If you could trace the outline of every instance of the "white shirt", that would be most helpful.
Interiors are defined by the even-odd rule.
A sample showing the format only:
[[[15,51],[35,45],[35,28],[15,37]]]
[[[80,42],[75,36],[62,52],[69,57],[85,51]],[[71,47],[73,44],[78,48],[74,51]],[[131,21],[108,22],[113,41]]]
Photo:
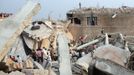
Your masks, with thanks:
[[[44,58],[47,58],[48,56],[47,51],[44,49],[42,49],[44,54]]]
[[[17,61],[20,63],[22,63],[22,58],[21,57],[17,57]]]

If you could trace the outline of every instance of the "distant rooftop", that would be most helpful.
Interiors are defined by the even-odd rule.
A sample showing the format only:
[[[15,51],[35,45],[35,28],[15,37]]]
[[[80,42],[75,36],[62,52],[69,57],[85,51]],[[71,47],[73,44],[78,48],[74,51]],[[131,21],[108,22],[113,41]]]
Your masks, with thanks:
[[[0,19],[2,19],[10,16],[14,14],[10,13],[0,13]]]
[[[71,10],[67,13],[71,13],[75,14],[79,13],[77,14],[81,13],[85,13],[83,14],[91,12],[96,13],[133,13],[134,15],[134,8],[133,7],[123,6],[122,7],[116,8],[104,8],[106,7],[98,8],[93,7],[85,8],[80,8]]]

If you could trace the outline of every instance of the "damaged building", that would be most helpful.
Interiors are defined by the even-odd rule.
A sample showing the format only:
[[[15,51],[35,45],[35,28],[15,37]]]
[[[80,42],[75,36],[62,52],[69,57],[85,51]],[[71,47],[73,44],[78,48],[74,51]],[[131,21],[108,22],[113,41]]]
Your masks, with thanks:
[[[0,23],[0,75],[133,75],[134,73],[134,46],[133,48],[134,42],[134,37],[128,35],[133,35],[133,15],[134,9],[124,6],[118,9],[112,8],[83,8],[72,10],[67,13],[67,19],[69,20],[63,22],[59,21],[47,20],[38,20],[32,21],[32,17],[37,14],[37,12],[42,8],[38,0],[28,0],[22,9],[17,13],[10,17],[4,19]],[[41,60],[38,59],[41,58]]]
[[[119,8],[103,8],[105,7],[101,8],[82,8],[71,10],[65,15],[67,15],[67,19],[72,21],[70,22],[72,23],[69,28],[70,28],[70,30],[73,34],[75,39],[81,35],[89,35],[90,39],[92,39],[92,38],[97,36],[99,34],[104,32],[111,33],[120,32],[125,35],[134,35],[133,27],[134,23],[134,8],[129,7],[125,6],[123,6]]]

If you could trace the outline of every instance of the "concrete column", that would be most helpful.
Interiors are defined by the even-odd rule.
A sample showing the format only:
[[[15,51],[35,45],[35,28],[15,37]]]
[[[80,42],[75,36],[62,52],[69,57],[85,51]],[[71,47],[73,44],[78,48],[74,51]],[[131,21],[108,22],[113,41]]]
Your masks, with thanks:
[[[60,75],[72,75],[71,65],[70,58],[69,49],[68,45],[69,41],[65,35],[64,33],[60,32],[59,31],[57,39],[58,47],[59,61],[59,69]]]

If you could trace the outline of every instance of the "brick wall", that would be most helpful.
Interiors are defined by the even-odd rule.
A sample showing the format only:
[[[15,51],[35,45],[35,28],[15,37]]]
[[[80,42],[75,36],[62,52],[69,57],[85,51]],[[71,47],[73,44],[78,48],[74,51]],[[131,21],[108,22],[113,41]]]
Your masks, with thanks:
[[[89,35],[89,39],[91,39],[95,37],[101,33],[102,28],[104,28],[104,32],[110,33],[119,32],[124,34],[125,35],[134,35],[134,14],[132,13],[119,13],[121,14],[116,14],[118,15],[114,18],[112,18],[112,15],[114,14],[97,14],[97,20],[98,18],[97,22],[98,24],[94,26],[88,25],[87,24],[87,17],[85,16],[81,17],[80,15],[80,18],[82,18],[81,21],[82,24],[80,25],[72,24],[69,26],[69,30],[71,31],[74,36],[75,40],[76,39],[81,35],[85,35],[85,34]],[[79,18],[79,16],[74,16],[77,17]]]

